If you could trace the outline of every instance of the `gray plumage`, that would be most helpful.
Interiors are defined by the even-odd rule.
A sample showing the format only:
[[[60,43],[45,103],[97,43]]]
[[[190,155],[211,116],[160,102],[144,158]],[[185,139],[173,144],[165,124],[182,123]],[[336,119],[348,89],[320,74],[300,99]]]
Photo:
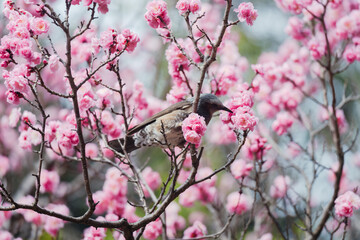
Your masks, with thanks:
[[[182,122],[192,113],[194,98],[191,98],[172,105],[164,110],[159,112],[143,122],[130,129],[126,137],[125,150],[128,153],[143,146],[154,146],[167,147],[169,144],[172,148],[176,146],[183,147],[186,141],[183,136],[182,129]],[[212,116],[216,111],[223,110],[230,112],[232,111],[226,108],[216,96],[212,94],[204,94],[200,96],[196,113],[205,118],[206,125],[211,121]],[[124,139],[117,139],[109,142],[109,146],[121,153],[123,153],[121,145],[124,145]]]

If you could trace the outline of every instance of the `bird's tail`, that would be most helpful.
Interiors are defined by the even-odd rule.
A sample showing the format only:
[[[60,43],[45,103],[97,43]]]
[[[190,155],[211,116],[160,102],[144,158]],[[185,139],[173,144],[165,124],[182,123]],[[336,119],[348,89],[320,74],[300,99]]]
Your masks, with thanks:
[[[124,154],[123,148],[124,150],[125,148],[126,153],[129,153],[139,148],[140,147],[135,146],[133,136],[126,136],[126,143],[124,139],[125,138],[117,139],[109,141],[109,146],[118,152],[122,154]]]

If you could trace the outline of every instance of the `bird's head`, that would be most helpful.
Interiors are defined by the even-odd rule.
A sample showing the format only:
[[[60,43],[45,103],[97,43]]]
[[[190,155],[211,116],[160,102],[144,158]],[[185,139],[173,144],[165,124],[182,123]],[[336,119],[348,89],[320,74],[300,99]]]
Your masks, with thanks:
[[[220,110],[223,110],[232,113],[232,111],[223,105],[219,98],[212,94],[204,94],[202,95],[201,95],[199,100],[198,111],[202,112],[201,111],[202,109],[200,108],[205,108],[210,114],[211,115],[216,112]]]

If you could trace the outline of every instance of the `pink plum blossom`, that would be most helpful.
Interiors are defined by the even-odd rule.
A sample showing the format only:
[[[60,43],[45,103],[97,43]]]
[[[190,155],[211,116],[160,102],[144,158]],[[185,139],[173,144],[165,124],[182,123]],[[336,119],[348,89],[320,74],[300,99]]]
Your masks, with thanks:
[[[23,64],[17,64],[11,72],[5,71],[3,71],[3,77],[5,80],[5,84],[8,89],[13,91],[15,92],[26,93],[29,91],[28,82],[26,78],[30,76],[29,68],[27,65]]]
[[[207,127],[205,121],[204,117],[202,117],[195,113],[192,113],[183,121],[182,126],[182,130],[186,141],[193,144],[197,147],[199,146],[201,141],[201,137],[204,136]]]
[[[127,192],[127,179],[123,176],[121,174],[118,169],[113,167],[108,169],[106,174],[106,178],[103,187],[103,189],[98,191],[94,193],[93,197],[95,202],[99,202],[95,210],[95,214],[101,214],[105,212],[112,213],[119,215],[125,214],[124,213],[127,200],[126,196]]]
[[[85,229],[84,234],[84,236],[83,240],[96,240],[105,239],[106,235],[106,229],[104,228],[96,228],[91,226],[90,228]]]
[[[256,10],[251,2],[242,2],[238,7],[238,8],[234,10],[234,11],[238,13],[238,19],[242,22],[246,21],[248,25],[253,25],[253,23],[256,19],[258,15]]]
[[[189,227],[184,231],[184,235],[183,238],[185,239],[196,238],[201,237],[207,234],[207,230],[205,225],[199,221],[195,221],[193,225]]]
[[[97,99],[96,106],[101,109],[112,106],[112,101],[111,97],[113,93],[113,92],[106,88],[101,88],[96,91],[96,95]]]
[[[180,50],[177,46],[177,45],[173,43],[171,44],[170,44],[165,53],[167,61],[169,62],[168,69],[169,73],[172,77],[174,81],[177,86],[181,86],[185,81],[183,76],[180,71],[180,70],[185,71],[189,70],[189,61],[187,57]],[[189,44],[189,42],[187,41],[183,41],[179,40],[179,44],[183,47]],[[188,48],[187,46],[187,49],[191,49],[190,47]]]
[[[32,146],[31,140],[31,136],[30,131],[22,131],[19,137],[19,146],[23,149],[27,150],[31,150]]]
[[[159,27],[162,28],[167,27],[170,23],[170,18],[168,17],[167,8],[166,10],[167,5],[165,1],[161,0],[154,0],[150,2],[149,2],[146,7],[147,11],[145,14],[145,18],[148,23],[150,27],[155,28],[155,29]]]
[[[236,179],[244,178],[244,177],[248,176],[253,168],[253,164],[249,163],[248,164],[245,160],[239,159],[235,161],[234,161],[232,165],[231,166],[231,172]]]
[[[28,39],[30,36],[29,30],[26,28],[22,27],[18,27],[14,32],[14,35],[19,38],[22,39]]]
[[[230,129],[228,125],[222,124],[222,122],[218,121],[211,125],[211,129],[210,134],[209,141],[213,143],[218,145],[222,145],[236,142],[237,140],[236,134]]]
[[[300,155],[302,151],[301,147],[296,143],[294,142],[290,142],[288,145],[287,153],[288,151],[288,154],[292,157],[290,158],[294,158]]]
[[[51,55],[49,59],[49,62],[48,62],[50,70],[53,72],[56,72],[59,68],[59,63],[60,65],[59,58],[59,57],[55,55]]]
[[[292,126],[294,119],[288,112],[282,112],[278,114],[277,115],[276,120],[274,121],[272,125],[272,129],[279,135],[282,135],[287,132],[290,127]]]
[[[22,240],[22,239],[18,237],[19,238],[15,238],[10,232],[4,230],[0,230],[0,239],[5,240]]]
[[[191,0],[189,6],[189,8],[190,12],[195,13],[196,13],[201,10],[201,1],[199,0]]]
[[[58,218],[45,215],[43,216],[44,226],[44,230],[54,237],[57,235],[58,231],[64,227],[64,220]],[[65,205],[61,204],[50,204],[46,207],[51,211],[52,211],[66,215],[70,214],[69,213],[69,209]]]
[[[88,143],[85,148],[85,153],[86,157],[92,158],[96,158],[98,155],[98,146],[94,143]]]
[[[360,10],[354,10],[349,14],[345,15],[340,19],[336,22],[336,33],[341,39],[345,39],[353,37],[358,33],[360,32],[360,24],[359,26],[360,21],[359,14],[360,14]]]
[[[308,47],[311,53],[311,54],[316,61],[324,56],[326,51],[325,46],[325,40],[322,38],[318,37],[314,37],[307,43],[307,47]]]
[[[101,14],[106,14],[108,11],[108,6],[111,2],[111,0],[93,0],[93,2],[98,3],[98,12],[103,13]],[[90,0],[86,0],[88,1]],[[87,2],[86,4],[88,4]]]
[[[0,156],[0,178],[3,178],[10,168],[10,163],[8,157],[1,155]]]
[[[352,63],[356,60],[358,60],[358,56],[360,53],[360,48],[353,45],[348,45],[345,50],[343,54],[343,58],[349,63]]]
[[[95,96],[92,90],[91,84],[88,82],[86,82],[86,83],[82,85],[80,89],[78,91],[79,106],[81,110],[85,111],[94,106],[95,106]]]
[[[79,139],[76,131],[69,126],[67,125],[63,125],[62,128],[58,129],[57,138],[58,143],[63,147],[69,149],[78,144],[79,143]]]
[[[226,124],[232,129],[248,130],[253,131],[256,124],[257,124],[258,120],[254,115],[254,114],[251,108],[247,106],[243,106],[245,107],[239,107],[232,111],[234,112],[232,113],[225,112],[221,113],[221,120]]]
[[[21,120],[21,121],[23,125],[23,127],[22,128],[26,130],[27,129],[28,129],[27,123],[28,124],[34,126],[36,122],[36,116],[31,112],[25,110],[22,115]]]
[[[177,10],[178,8],[179,14],[183,14],[187,12],[187,10],[188,12],[190,8],[190,4],[191,0],[179,0],[176,5]]]
[[[107,211],[108,209],[109,204],[112,198],[112,197],[110,194],[106,193],[105,192],[100,190],[93,193],[93,196],[94,202],[97,202],[96,208],[94,212],[96,214],[101,214]]]
[[[330,0],[330,6],[335,9],[336,8],[338,8],[343,2],[343,0]]]
[[[56,138],[56,134],[58,130],[61,126],[62,125],[60,121],[49,121],[45,131],[45,139],[50,143]]]
[[[287,176],[277,176],[275,179],[273,184],[270,189],[270,193],[271,197],[276,198],[281,198],[285,197],[291,182],[290,178]]]
[[[135,81],[133,85],[133,97],[134,103],[137,107],[138,109],[143,110],[141,109],[145,109],[148,107],[148,103],[145,97],[144,96],[144,87],[143,83],[139,82],[140,81]]]
[[[201,194],[199,188],[195,186],[191,186],[182,194],[181,194],[179,198],[179,202],[182,206],[189,207],[193,205],[195,201],[199,200]]]
[[[124,212],[122,216],[122,217],[126,218],[129,222],[133,223],[139,220],[139,217],[135,214],[136,208],[128,204],[126,204]]]
[[[234,115],[232,116],[231,117],[231,121],[234,128],[242,130],[248,130],[253,131],[256,124],[257,124],[258,120],[253,114],[252,110],[248,107],[241,107],[237,108]]]
[[[252,92],[245,90],[234,96],[227,104],[232,113],[228,112],[222,112],[220,116],[221,120],[226,124],[232,129],[248,130],[253,131],[256,124],[257,124],[258,120],[255,116],[251,108],[253,105],[253,98],[254,96]]]
[[[21,115],[21,109],[19,108],[13,108],[9,116],[9,126],[12,127],[16,127],[16,126],[18,123],[20,119]]]
[[[117,47],[120,51],[124,49],[124,47],[126,51],[130,53],[133,52],[137,44],[140,40],[137,34],[136,34],[132,32],[128,29],[126,29],[122,31],[122,33],[118,35],[116,39],[118,44]],[[126,45],[126,49],[125,47]]]
[[[299,18],[294,16],[289,19],[288,24],[285,29],[285,32],[292,37],[297,40],[304,40],[311,35],[310,29],[306,28],[303,21]]]
[[[241,81],[242,70],[239,66],[227,64],[225,64],[220,66],[217,70],[216,78],[211,81],[211,87],[213,92],[217,95],[226,95],[229,91],[232,88],[240,81]],[[224,49],[222,49],[223,59],[226,55],[230,55],[230,53],[226,53],[226,51],[230,51],[232,55],[234,51],[237,51],[231,45],[233,44],[226,44]],[[242,58],[239,56],[237,56],[238,59]],[[234,61],[232,60],[230,59],[230,61]]]
[[[173,104],[181,101],[185,99],[188,94],[188,90],[185,85],[187,85],[184,83],[179,86],[175,84],[171,89],[167,95],[166,98],[166,100]]]
[[[276,2],[284,11],[288,11],[294,14],[299,14],[302,12],[303,8],[310,4],[308,0],[290,0],[292,1],[284,0],[276,0]]]
[[[53,193],[58,189],[60,181],[60,178],[57,172],[55,171],[49,171],[45,169],[43,169],[41,173],[40,182],[41,186],[40,190],[42,193],[46,192]]]
[[[20,102],[21,94],[17,92],[11,91],[13,90],[9,90],[5,93],[7,98],[7,102],[11,104],[18,105]]]
[[[172,202],[165,211],[166,213],[166,219],[167,233],[169,237],[175,237],[177,232],[178,231],[184,229],[186,222],[184,218],[178,214],[180,210],[180,206],[175,202]]]
[[[106,173],[106,179],[103,188],[104,191],[114,196],[126,196],[127,190],[127,181],[126,177],[122,176],[119,171],[119,170],[113,167],[111,169],[110,167]]]
[[[35,224],[36,226],[40,226],[43,222],[43,220],[42,215],[38,213],[31,210],[24,209],[20,209],[16,211],[23,215],[25,220],[27,222]],[[19,200],[20,203],[25,204],[31,205],[33,204],[35,200],[33,196],[28,195],[23,197]]]
[[[48,22],[41,18],[33,18],[30,23],[30,27],[32,31],[35,35],[39,35],[45,33],[47,33],[49,29],[49,25]]]
[[[110,28],[105,31],[101,33],[99,41],[100,46],[105,49],[108,49],[116,43],[115,41],[117,34],[115,30],[111,28]]]
[[[162,231],[162,223],[160,219],[156,219],[158,220],[152,222],[147,225],[146,226],[143,235],[144,238],[148,240],[154,240],[158,238],[161,235]]]
[[[248,141],[246,141],[246,142],[243,148],[244,148],[244,152],[246,157],[250,159],[260,159],[270,148],[271,150],[271,145],[269,144],[267,144],[267,140],[261,136],[259,134],[256,130],[255,132],[248,136]]]
[[[344,133],[347,131],[348,127],[348,123],[347,123],[345,115],[343,110],[341,109],[336,109],[336,117],[337,123],[339,127],[340,133]],[[325,121],[329,120],[329,112],[331,113],[333,112],[331,107],[329,107],[328,112],[326,109],[322,108],[320,112],[320,119],[321,121]]]
[[[161,178],[159,173],[152,170],[151,167],[146,167],[142,172],[143,177],[148,185],[153,190],[157,189],[161,184]]]
[[[353,210],[356,209],[356,210],[360,208],[360,197],[352,191],[347,191],[347,192],[337,197],[337,199],[335,201],[335,213],[340,217],[351,217],[353,214]]]
[[[246,212],[252,208],[252,204],[253,200],[248,196],[244,194],[240,194],[239,192],[233,192],[228,195],[227,200],[226,206],[227,210],[231,213],[235,213],[239,215],[244,214],[242,213]]]

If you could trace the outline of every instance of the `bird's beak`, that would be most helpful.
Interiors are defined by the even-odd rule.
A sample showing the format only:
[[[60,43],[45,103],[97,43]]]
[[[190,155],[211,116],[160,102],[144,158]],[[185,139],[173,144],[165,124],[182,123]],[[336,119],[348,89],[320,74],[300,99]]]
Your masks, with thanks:
[[[219,110],[223,110],[228,112],[233,113],[231,110],[224,106],[221,106],[223,107]]]

